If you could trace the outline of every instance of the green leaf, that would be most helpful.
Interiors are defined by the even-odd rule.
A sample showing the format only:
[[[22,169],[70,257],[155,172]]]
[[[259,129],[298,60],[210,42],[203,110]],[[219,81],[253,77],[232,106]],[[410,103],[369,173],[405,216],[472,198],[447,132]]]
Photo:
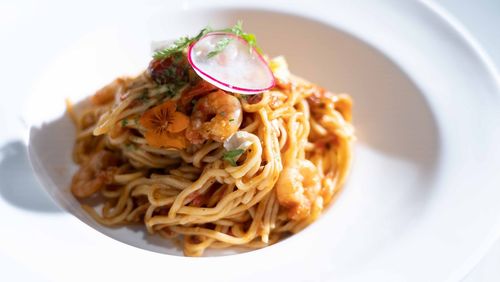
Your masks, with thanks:
[[[122,127],[126,127],[128,123],[128,120],[126,119],[122,119],[121,121],[121,125]]]
[[[242,35],[242,38],[246,41],[247,41],[248,44],[253,47],[256,45],[256,38],[254,34],[246,34],[246,33]]]
[[[175,55],[183,54],[182,53],[190,44],[197,41],[201,38],[208,33],[213,31],[218,32],[227,32],[232,33],[242,38],[252,47],[256,49],[258,53],[262,54],[262,50],[257,46],[256,38],[254,34],[246,33],[243,30],[243,24],[240,19],[233,27],[229,28],[221,29],[217,30],[213,30],[209,27],[202,29],[196,36],[192,37],[185,36],[178,39],[170,46],[161,50],[155,51],[153,58],[158,60],[166,58]],[[208,58],[212,58],[221,52],[228,44],[232,40],[225,38],[217,42],[215,49],[208,53],[207,56]]]
[[[239,21],[231,28],[231,32],[235,34],[235,35],[242,36],[240,35],[244,34],[243,29],[243,22],[241,20],[237,20]]]
[[[227,37],[220,40],[216,43],[215,49],[211,51],[207,54],[207,58],[211,58],[217,55],[222,52],[233,39],[231,38],[227,38]]]
[[[155,59],[161,59],[169,57],[176,53],[184,51],[182,50],[187,47],[191,41],[192,40],[187,37],[181,37],[168,47],[164,49],[156,51],[153,55],[154,60]]]
[[[256,37],[254,34],[249,33],[245,33],[243,30],[243,24],[241,20],[239,20],[236,25],[235,25],[231,28],[221,29],[223,30],[217,30],[219,31],[232,33],[242,38],[249,44],[250,48],[250,52],[255,48],[258,53],[262,55],[262,50],[257,46]],[[227,45],[226,43],[222,48],[217,48],[217,45],[215,50],[210,52],[208,56],[206,57],[210,58],[216,55],[222,51]],[[215,54],[211,55],[209,55],[213,52]]]
[[[175,54],[180,53],[193,42],[198,40],[209,32],[212,31],[210,27],[203,28],[196,36],[191,38],[187,36],[182,37],[177,40],[171,45],[168,47],[161,50],[156,51],[153,55],[154,60],[155,59],[161,59],[169,57]]]
[[[224,153],[223,156],[223,160],[225,160],[229,162],[232,166],[236,166],[236,157],[240,156],[245,151],[242,149],[234,149],[236,150],[231,150]]]
[[[212,28],[208,26],[206,27],[199,32],[198,35],[196,35],[193,39],[192,37],[192,41],[196,41],[200,39],[202,37],[208,33],[212,31]]]

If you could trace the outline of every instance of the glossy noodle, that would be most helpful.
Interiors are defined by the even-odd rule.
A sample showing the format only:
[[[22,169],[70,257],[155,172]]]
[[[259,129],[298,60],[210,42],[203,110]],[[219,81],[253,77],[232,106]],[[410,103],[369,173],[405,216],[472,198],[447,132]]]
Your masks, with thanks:
[[[77,132],[73,158],[79,167],[73,178],[70,191],[82,202],[82,206],[95,220],[104,225],[115,226],[140,223],[150,234],[158,234],[167,238],[177,238],[187,256],[201,256],[207,248],[225,248],[237,246],[247,248],[261,248],[299,231],[315,220],[339,193],[349,171],[354,130],[351,124],[351,98],[345,94],[333,94],[305,80],[290,74],[284,58],[279,57],[268,62],[278,82],[274,88],[257,95],[242,95],[224,91],[199,78],[182,59],[176,66],[171,61],[166,67],[175,67],[180,79],[173,82],[155,78],[155,62],[145,71],[136,77],[119,78],[95,93],[83,108],[67,108],[76,124]]]

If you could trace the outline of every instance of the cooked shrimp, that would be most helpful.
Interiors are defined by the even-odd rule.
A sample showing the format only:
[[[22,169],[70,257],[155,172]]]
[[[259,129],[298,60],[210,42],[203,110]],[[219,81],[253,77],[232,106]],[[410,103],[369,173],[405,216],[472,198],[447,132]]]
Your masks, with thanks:
[[[110,152],[104,150],[91,156],[84,164],[82,164],[77,172],[73,177],[71,187],[71,191],[76,197],[83,198],[88,197],[102,188],[112,180],[114,172],[116,171],[116,166],[119,160]]]
[[[345,94],[336,94],[327,91],[319,87],[314,87],[311,89],[312,93],[311,96],[308,97],[307,100],[311,105],[314,105],[313,110],[315,109],[322,116],[324,112],[327,108],[340,112],[343,117],[346,121],[352,121],[352,106],[353,102],[349,95]]]
[[[197,99],[201,96],[205,95],[209,93],[217,90],[217,87],[201,79],[200,81],[194,85],[187,88],[182,92],[181,96],[178,101],[178,109],[184,112],[191,112],[193,107],[193,100]]]
[[[311,205],[317,196],[320,190],[320,178],[316,167],[308,160],[302,160],[285,167],[281,173],[276,185],[277,189],[277,196],[280,204],[288,208],[288,217],[293,220],[299,220],[309,216],[311,209]]]
[[[199,99],[194,108],[191,117],[191,125],[186,134],[186,138],[194,144],[199,144],[210,139],[218,142],[222,142],[236,132],[241,124],[242,120],[242,111],[240,102],[237,98],[220,90],[219,91],[213,92]]]

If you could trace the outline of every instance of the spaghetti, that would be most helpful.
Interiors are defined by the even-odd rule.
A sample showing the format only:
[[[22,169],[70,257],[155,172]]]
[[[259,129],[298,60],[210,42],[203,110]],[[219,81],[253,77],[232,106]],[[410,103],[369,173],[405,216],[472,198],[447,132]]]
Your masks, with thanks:
[[[73,157],[79,168],[72,180],[71,191],[82,202],[82,206],[95,220],[104,225],[143,224],[150,234],[156,233],[167,238],[178,237],[182,239],[184,254],[188,256],[200,256],[208,248],[225,248],[235,246],[250,248],[260,248],[274,243],[288,235],[297,232],[315,220],[340,191],[350,167],[351,147],[354,137],[351,123],[351,98],[345,94],[333,94],[309,82],[290,74],[283,58],[279,57],[268,62],[277,80],[276,87],[257,95],[242,95],[223,91],[197,76],[182,57],[171,61],[153,61],[148,69],[136,77],[117,79],[91,96],[88,105],[79,111],[69,106],[68,111],[75,122],[77,133]],[[158,79],[158,68],[173,68],[175,77]],[[103,205],[98,209],[92,205],[96,200]]]

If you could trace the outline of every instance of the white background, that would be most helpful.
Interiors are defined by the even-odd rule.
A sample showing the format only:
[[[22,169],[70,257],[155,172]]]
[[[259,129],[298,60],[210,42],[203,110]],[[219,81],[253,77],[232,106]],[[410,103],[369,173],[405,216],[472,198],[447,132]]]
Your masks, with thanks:
[[[57,9],[59,5],[49,5],[45,2],[37,1],[0,1],[0,80],[3,87],[0,98],[0,123],[3,127],[0,131],[0,161],[5,160],[0,167],[0,185],[6,185],[6,179],[20,187],[29,186],[35,188],[24,191],[19,190],[0,195],[6,198],[16,198],[17,203],[21,205],[29,200],[34,210],[43,209],[47,212],[57,209],[46,197],[39,189],[30,171],[26,156],[16,154],[16,144],[13,140],[18,139],[23,133],[19,126],[8,126],[12,124],[22,123],[18,116],[23,106],[23,101],[30,91],[30,85],[22,82],[33,81],[39,74],[43,68],[57,54],[57,50],[46,50],[38,48],[37,43],[43,40],[51,40],[32,33],[37,28],[30,19],[34,18],[38,21],[45,21],[36,13],[41,9],[53,8]],[[500,69],[500,0],[442,0],[438,2],[462,23],[480,43]],[[467,277],[465,282],[480,281],[500,281],[500,242],[499,240],[482,261]],[[11,273],[18,272],[23,273],[18,279],[34,281],[39,281],[40,277],[28,272],[23,267],[4,255],[0,247],[0,269],[11,269]],[[64,24],[43,24],[44,28],[60,28],[70,34],[72,30],[65,30]],[[35,55],[42,63],[32,67],[29,60]],[[32,201],[33,194],[40,198],[36,201]],[[34,229],[33,240],[38,238]],[[3,149],[6,144],[10,144],[7,150]],[[64,20],[64,15],[60,18]],[[9,215],[0,215],[6,217]]]

